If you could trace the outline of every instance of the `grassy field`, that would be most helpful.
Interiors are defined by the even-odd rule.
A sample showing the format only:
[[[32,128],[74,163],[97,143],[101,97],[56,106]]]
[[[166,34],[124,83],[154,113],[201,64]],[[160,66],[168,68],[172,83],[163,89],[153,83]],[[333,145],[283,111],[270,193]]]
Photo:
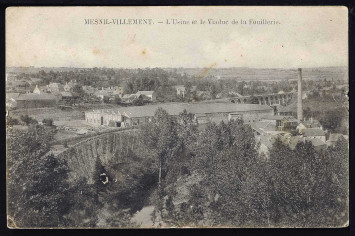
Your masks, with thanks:
[[[10,111],[11,115],[19,117],[22,115],[27,115],[37,120],[37,121],[41,121],[46,118],[48,119],[49,118],[54,120],[52,121],[61,121],[80,120],[84,120],[84,112],[80,110],[62,110],[58,108],[38,108],[34,109],[25,109]]]

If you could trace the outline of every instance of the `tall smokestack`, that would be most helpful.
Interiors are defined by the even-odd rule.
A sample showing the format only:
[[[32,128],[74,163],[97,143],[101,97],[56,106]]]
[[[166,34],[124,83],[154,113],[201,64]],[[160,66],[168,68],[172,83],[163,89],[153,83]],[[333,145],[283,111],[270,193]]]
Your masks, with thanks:
[[[298,96],[297,113],[297,117],[298,121],[302,121],[303,119],[303,114],[302,97],[302,69],[300,68],[298,68]]]

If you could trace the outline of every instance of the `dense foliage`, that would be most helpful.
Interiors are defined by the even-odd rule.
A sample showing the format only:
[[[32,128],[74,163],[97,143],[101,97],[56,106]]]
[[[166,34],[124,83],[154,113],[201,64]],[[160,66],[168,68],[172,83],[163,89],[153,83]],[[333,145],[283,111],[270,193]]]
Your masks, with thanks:
[[[152,122],[143,127],[143,142],[150,150],[154,150],[152,156],[156,160],[158,170],[162,172],[158,179],[159,185],[159,196],[156,203],[157,220],[174,225],[218,225],[231,226],[235,225],[248,226],[297,226],[301,227],[322,226],[340,226],[346,224],[348,213],[348,149],[346,140],[339,140],[336,146],[325,151],[315,151],[311,143],[299,143],[294,150],[277,140],[271,150],[268,158],[262,157],[257,153],[258,146],[255,141],[251,128],[240,121],[216,124],[210,123],[203,129],[197,129],[197,125],[193,121],[188,119],[188,114],[183,114],[177,119],[168,116],[163,110],[158,110]],[[177,182],[182,179],[186,179],[183,185],[190,186],[186,196],[181,197],[181,187]]]
[[[296,227],[333,226],[345,226],[348,218],[348,143],[343,139],[339,139],[335,146],[317,152],[309,141],[300,143],[293,149],[278,140],[273,144],[268,156],[260,155],[251,127],[240,120],[217,124],[213,123],[197,124],[192,115],[184,111],[177,117],[169,116],[165,110],[159,108],[149,123],[142,125],[135,137],[129,136],[122,139],[123,147],[114,151],[109,159],[97,158],[92,180],[82,179],[72,183],[66,162],[44,154],[49,151],[49,144],[53,137],[53,129],[46,126],[30,125],[27,130],[9,130],[8,136],[9,198],[9,216],[14,226],[24,227],[28,226],[115,227],[133,227],[137,225],[131,221],[134,214],[146,206],[153,205],[155,210],[152,215],[153,221],[158,225],[185,226],[261,226],[272,227],[287,226]],[[128,140],[133,138],[138,138],[134,148]],[[113,140],[104,140],[109,144]]]
[[[42,126],[34,125],[25,130],[9,130],[7,143],[8,157],[8,194],[9,198],[8,207],[8,213],[11,220],[10,225],[17,227],[43,227],[64,226],[64,221],[63,216],[68,210],[69,201],[68,194],[68,174],[69,170],[65,161],[58,160],[52,155],[43,155],[49,151],[50,143],[54,134],[52,128],[46,128]]]

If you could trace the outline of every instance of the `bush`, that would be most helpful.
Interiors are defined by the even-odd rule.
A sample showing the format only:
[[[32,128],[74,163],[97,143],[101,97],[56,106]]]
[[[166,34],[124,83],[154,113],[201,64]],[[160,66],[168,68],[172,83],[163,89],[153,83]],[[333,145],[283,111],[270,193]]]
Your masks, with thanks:
[[[48,118],[49,119],[45,118],[47,119],[43,119],[42,122],[44,125],[49,126],[53,126],[53,120]]]
[[[19,120],[10,116],[8,117],[7,118],[7,124],[11,126],[14,125],[18,125],[20,123]]]
[[[28,126],[29,125],[34,124],[38,124],[38,121],[37,120],[33,118],[28,116],[29,115],[22,115],[21,114],[20,119],[24,124]]]

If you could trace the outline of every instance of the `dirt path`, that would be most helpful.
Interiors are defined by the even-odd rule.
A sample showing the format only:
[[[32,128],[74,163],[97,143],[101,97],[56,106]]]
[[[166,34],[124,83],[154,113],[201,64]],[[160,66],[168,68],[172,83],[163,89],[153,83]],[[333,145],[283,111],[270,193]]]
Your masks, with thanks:
[[[146,207],[145,207],[140,211],[135,214],[132,218],[131,221],[133,222],[137,222],[135,223],[140,224],[140,227],[151,227],[153,226],[153,222],[151,219],[151,214],[152,214],[154,210],[154,206],[148,206]]]

